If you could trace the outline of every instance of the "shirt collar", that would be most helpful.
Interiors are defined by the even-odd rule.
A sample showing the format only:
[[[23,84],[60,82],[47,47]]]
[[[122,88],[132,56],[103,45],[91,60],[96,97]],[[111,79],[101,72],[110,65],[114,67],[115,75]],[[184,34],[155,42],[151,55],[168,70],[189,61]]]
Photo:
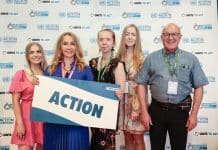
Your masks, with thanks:
[[[166,56],[174,56],[179,52],[179,48],[177,48],[174,52],[170,53],[167,53],[166,49],[164,48],[162,49],[163,51]]]

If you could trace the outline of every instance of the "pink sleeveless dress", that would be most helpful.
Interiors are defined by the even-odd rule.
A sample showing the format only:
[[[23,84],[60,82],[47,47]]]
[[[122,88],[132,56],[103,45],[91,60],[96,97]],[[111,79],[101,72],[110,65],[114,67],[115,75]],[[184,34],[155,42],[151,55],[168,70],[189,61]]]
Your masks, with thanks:
[[[41,122],[34,122],[30,120],[30,116],[32,107],[32,103],[33,97],[34,87],[30,81],[28,80],[24,71],[25,70],[21,70],[17,71],[12,80],[9,90],[10,93],[17,93],[15,92],[21,93],[20,102],[22,117],[25,128],[25,138],[24,140],[20,140],[17,136],[17,124],[15,120],[14,130],[11,139],[11,144],[22,145],[27,145],[32,146],[36,143],[42,144],[43,142],[43,123]]]

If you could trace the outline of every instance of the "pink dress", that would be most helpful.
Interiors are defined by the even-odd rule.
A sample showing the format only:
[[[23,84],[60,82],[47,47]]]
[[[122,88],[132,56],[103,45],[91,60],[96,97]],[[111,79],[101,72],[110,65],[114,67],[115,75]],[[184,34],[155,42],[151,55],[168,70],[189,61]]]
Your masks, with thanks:
[[[24,71],[25,70],[18,70],[14,76],[10,86],[9,92],[12,93],[18,92],[21,93],[20,101],[21,111],[23,121],[25,128],[25,138],[24,140],[20,140],[17,136],[17,123],[15,122],[14,130],[11,139],[11,144],[23,145],[27,145],[32,146],[36,143],[38,143],[42,144],[43,142],[43,123],[41,122],[34,122],[30,120],[30,116],[32,107],[32,101],[34,89],[34,87],[30,81],[28,80]]]

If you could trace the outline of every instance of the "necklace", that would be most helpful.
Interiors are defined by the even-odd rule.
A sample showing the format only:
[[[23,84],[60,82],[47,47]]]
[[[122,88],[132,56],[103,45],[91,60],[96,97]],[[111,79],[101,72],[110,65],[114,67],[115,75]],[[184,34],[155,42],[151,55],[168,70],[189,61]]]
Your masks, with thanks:
[[[112,57],[110,57],[109,62],[107,64],[105,64],[105,66],[103,67],[102,60],[103,60],[103,58],[100,59],[100,68],[99,68],[99,72],[98,72],[98,81],[100,81],[104,79],[104,77],[106,70],[111,62],[112,59]],[[104,69],[103,68],[104,68]],[[103,69],[103,70],[102,69]]]
[[[75,70],[77,65],[77,59],[76,59],[73,65],[73,67],[71,66],[70,65],[70,69],[66,69],[64,62],[61,63],[62,71],[62,77],[65,78],[71,78],[74,73]],[[64,72],[65,71],[67,72]]]
[[[63,68],[66,72],[70,72],[71,71],[71,67],[68,69],[67,70],[65,64]]]
[[[34,79],[35,75],[34,71],[30,68],[31,73],[31,77],[33,77]]]

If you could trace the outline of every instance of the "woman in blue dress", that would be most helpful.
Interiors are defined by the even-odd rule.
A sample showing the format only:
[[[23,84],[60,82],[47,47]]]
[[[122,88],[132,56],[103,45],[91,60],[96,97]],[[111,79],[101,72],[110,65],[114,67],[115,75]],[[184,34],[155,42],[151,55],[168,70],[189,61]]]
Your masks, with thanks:
[[[61,77],[70,79],[89,80],[93,80],[93,76],[91,70],[85,63],[83,59],[83,55],[82,50],[77,37],[73,33],[69,32],[65,32],[58,39],[56,47],[54,56],[51,64],[47,69],[45,74],[49,76]],[[89,141],[89,132],[87,127],[80,126],[66,125],[49,123],[45,123],[44,130],[44,142],[43,149],[46,150],[90,150]]]

